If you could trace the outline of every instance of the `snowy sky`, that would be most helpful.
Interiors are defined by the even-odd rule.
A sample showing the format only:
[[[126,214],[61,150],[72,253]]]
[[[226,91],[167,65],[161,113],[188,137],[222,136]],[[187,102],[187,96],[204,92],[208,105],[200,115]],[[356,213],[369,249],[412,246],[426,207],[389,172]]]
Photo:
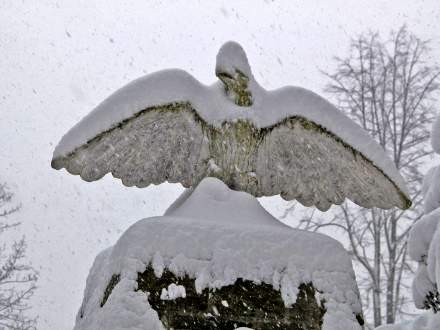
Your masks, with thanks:
[[[41,275],[39,290],[34,299],[34,311],[40,315],[39,329],[71,329],[81,300],[87,273],[95,255],[102,249],[112,244],[125,228],[139,218],[161,214],[167,206],[181,191],[180,187],[166,184],[142,190],[124,188],[118,181],[106,178],[100,182],[88,184],[63,172],[50,169],[50,161],[53,149],[63,134],[109,94],[134,78],[163,68],[176,67],[187,70],[204,83],[214,82],[215,54],[222,43],[231,39],[240,42],[246,50],[256,78],[265,88],[276,88],[287,84],[300,85],[320,93],[325,82],[318,69],[331,70],[333,55],[345,55],[351,36],[371,28],[386,34],[406,22],[410,30],[423,38],[432,39],[433,61],[440,59],[440,4],[438,0],[360,1],[203,1],[18,1],[0,0],[0,140],[0,179],[9,183],[24,207],[15,217],[23,222],[20,233],[25,232],[29,245],[28,255]],[[284,204],[275,199],[272,207],[277,213]]]

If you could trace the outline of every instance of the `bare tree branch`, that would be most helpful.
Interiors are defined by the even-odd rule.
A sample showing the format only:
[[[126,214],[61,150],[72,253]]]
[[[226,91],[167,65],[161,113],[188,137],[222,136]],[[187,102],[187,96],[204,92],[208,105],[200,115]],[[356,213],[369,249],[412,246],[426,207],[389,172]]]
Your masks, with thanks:
[[[27,316],[26,312],[29,308],[29,300],[35,291],[38,274],[32,267],[25,263],[26,243],[24,237],[13,243],[8,250],[4,244],[0,249],[0,329],[28,330],[32,330],[36,329],[36,319]],[[8,191],[5,184],[0,184],[0,235],[6,230],[19,226],[19,223],[6,223],[7,217],[18,211],[21,206],[11,206],[13,194]]]

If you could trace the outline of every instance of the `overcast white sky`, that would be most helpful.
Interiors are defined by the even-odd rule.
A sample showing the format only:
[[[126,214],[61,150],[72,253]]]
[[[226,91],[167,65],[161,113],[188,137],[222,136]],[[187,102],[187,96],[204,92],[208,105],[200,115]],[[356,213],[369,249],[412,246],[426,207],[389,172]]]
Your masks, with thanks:
[[[320,93],[325,82],[318,69],[331,70],[333,56],[346,54],[350,37],[370,28],[386,34],[406,22],[410,30],[423,38],[432,39],[433,61],[440,59],[440,4],[439,0],[359,1],[335,0],[310,1],[94,1],[32,1],[0,0],[0,180],[7,181],[15,191],[24,208],[15,217],[23,222],[20,230],[26,234],[29,244],[28,254],[41,276],[38,292],[34,300],[34,311],[40,315],[39,329],[71,329],[80,304],[88,270],[96,253],[114,243],[123,230],[137,219],[162,213],[166,207],[181,191],[180,187],[166,184],[142,190],[125,188],[117,181],[109,178],[89,185],[63,171],[58,172],[50,168],[50,158],[54,147],[64,133],[110,93],[135,78],[160,69],[174,67],[185,69],[207,84],[214,81],[214,65],[216,52],[223,42],[231,39],[240,42],[246,50],[256,78],[267,88],[276,88],[287,84],[304,86]],[[274,199],[274,208],[284,204]]]

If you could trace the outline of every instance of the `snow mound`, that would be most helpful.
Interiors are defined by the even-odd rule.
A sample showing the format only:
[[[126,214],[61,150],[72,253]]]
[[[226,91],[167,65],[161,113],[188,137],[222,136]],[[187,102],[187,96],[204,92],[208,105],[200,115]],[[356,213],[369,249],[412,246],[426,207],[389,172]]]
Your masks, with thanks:
[[[325,301],[324,330],[357,330],[362,329],[354,316],[362,311],[350,257],[340,243],[324,235],[289,228],[281,224],[261,207],[256,199],[246,193],[229,190],[220,180],[206,177],[194,191],[187,192],[168,210],[165,216],[141,220],[129,228],[113,247],[100,254],[90,272],[82,306],[78,314],[75,330],[108,329],[136,329],[163,329],[156,313],[152,310],[144,293],[135,291],[137,287],[137,274],[144,271],[149,264],[153,267],[155,274],[159,277],[166,268],[177,276],[187,275],[195,279],[196,290],[200,292],[205,288],[219,288],[235,283],[238,278],[271,285],[280,292],[285,305],[289,306],[295,303],[299,285],[310,281]],[[119,275],[119,280],[104,306],[100,307],[107,286],[114,275]],[[182,288],[168,287],[164,293],[166,300],[183,294]],[[118,324],[117,328],[109,324]]]
[[[252,94],[252,106],[241,107],[232,102],[225,91],[224,85],[219,81],[210,86],[205,86],[185,71],[174,69],[157,72],[135,80],[117,91],[106,99],[69,131],[61,140],[54,152],[53,159],[67,155],[99,134],[112,128],[146,108],[178,102],[189,102],[205,122],[219,128],[223,122],[241,120],[248,121],[259,128],[270,127],[288,118],[299,117],[305,118],[321,126],[361,153],[372,162],[394,182],[403,193],[407,195],[406,186],[394,164],[387,156],[383,148],[372,139],[361,127],[356,124],[325,99],[310,91],[299,87],[286,87],[268,92],[258,84],[253,77],[244,51],[238,43],[229,42],[222,47],[217,58],[217,70],[230,70],[237,68],[248,74],[249,79],[249,89]]]

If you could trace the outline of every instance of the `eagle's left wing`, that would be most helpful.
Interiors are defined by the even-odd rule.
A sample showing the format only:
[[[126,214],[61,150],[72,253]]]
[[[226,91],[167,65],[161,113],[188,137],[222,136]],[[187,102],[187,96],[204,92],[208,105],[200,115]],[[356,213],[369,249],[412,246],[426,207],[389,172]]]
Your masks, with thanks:
[[[72,174],[79,175],[86,181],[94,181],[99,179],[107,173],[111,173],[115,177],[121,179],[124,185],[129,186],[145,187],[151,184],[158,184],[166,181],[171,182],[181,182],[186,188],[198,182],[204,177],[208,163],[208,156],[207,141],[203,134],[201,120],[188,102],[181,102],[148,108],[119,123],[114,127],[97,135],[86,143],[78,147],[66,155],[61,155],[52,159],[52,167],[56,169],[64,168]]]

